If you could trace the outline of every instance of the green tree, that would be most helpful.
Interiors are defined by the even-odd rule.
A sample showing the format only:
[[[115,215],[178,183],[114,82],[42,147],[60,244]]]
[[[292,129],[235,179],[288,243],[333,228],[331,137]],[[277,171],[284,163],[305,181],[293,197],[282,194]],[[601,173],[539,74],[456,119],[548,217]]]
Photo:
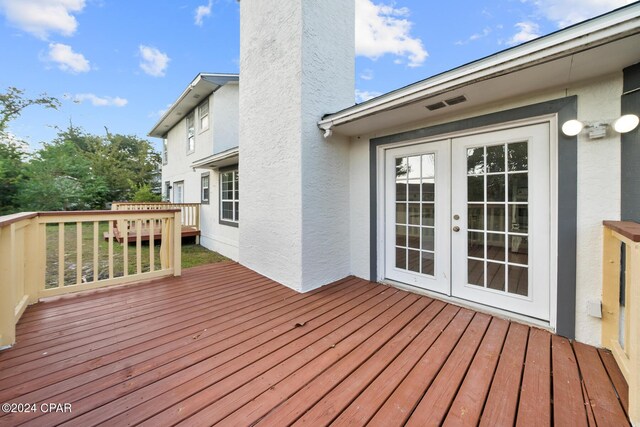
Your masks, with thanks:
[[[25,151],[20,143],[7,138],[0,141],[0,215],[10,214],[17,211],[17,197],[19,185],[24,178],[23,169],[23,160],[25,156]]]
[[[34,105],[39,105],[48,108],[57,109],[61,105],[59,100],[42,93],[38,98],[25,98],[23,90],[13,87],[9,87],[5,93],[0,93],[0,133],[4,134],[10,121],[11,121],[19,117],[23,110],[29,106]]]
[[[26,166],[25,173],[28,178],[20,187],[19,200],[20,206],[26,210],[74,210],[103,209],[107,186],[104,179],[93,172],[91,163],[77,146],[69,141],[59,141],[50,144],[46,144],[37,152]]]
[[[153,192],[150,185],[146,184],[139,187],[134,194],[132,200],[134,202],[162,202],[162,196]]]
[[[104,209],[108,202],[131,200],[139,189],[152,186],[161,159],[148,141],[132,136],[108,133],[104,136],[98,136],[87,133],[70,123],[67,129],[60,130],[56,138],[37,152],[27,167],[30,183],[21,187],[22,194],[20,198],[24,208],[35,210]]]
[[[57,109],[61,103],[55,98],[43,94],[36,98],[24,98],[24,91],[11,86],[4,93],[0,93],[0,215],[11,213],[18,211],[17,199],[19,189],[25,178],[23,171],[26,155],[23,142],[12,136],[8,131],[8,126],[10,122],[20,116],[23,110],[32,105],[38,105],[48,108]]]

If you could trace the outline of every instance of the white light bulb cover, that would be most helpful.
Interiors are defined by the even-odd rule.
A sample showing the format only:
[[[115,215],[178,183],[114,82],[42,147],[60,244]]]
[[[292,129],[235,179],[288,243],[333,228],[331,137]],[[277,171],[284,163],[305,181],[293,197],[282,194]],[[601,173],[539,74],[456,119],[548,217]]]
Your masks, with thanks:
[[[637,127],[640,122],[639,116],[632,114],[628,114],[624,115],[615,121],[613,125],[614,130],[619,133],[626,133],[631,131]]]
[[[562,125],[562,131],[565,135],[570,136],[575,136],[579,134],[582,130],[584,126],[585,125],[581,122],[577,120],[569,120]]]

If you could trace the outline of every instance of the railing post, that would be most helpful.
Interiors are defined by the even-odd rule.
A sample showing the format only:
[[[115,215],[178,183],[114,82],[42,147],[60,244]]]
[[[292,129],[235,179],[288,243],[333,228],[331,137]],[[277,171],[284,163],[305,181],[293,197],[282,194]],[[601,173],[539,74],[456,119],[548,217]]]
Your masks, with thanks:
[[[13,345],[15,342],[15,296],[14,283],[12,283],[12,267],[11,263],[12,259],[12,238],[10,230],[11,225],[0,229],[0,259],[0,277],[4,278],[0,283],[0,348]]]
[[[627,286],[627,294],[625,315],[629,317],[628,323],[629,327],[628,341],[627,345],[630,362],[629,397],[629,417],[634,426],[640,426],[640,305],[640,243],[635,242],[634,244],[628,244],[626,253],[627,259],[627,268],[626,272]]]
[[[602,310],[602,336],[601,341],[603,346],[609,349],[613,349],[613,343],[618,341],[619,295],[620,253],[620,241],[614,237],[612,230],[607,227],[603,227],[603,255]]]
[[[173,229],[173,240],[172,244],[173,250],[173,262],[174,276],[181,276],[181,246],[182,234],[181,211],[179,211],[174,214]]]
[[[44,287],[46,263],[46,237],[45,224],[40,224],[37,217],[32,219],[25,231],[25,248],[29,248],[27,257],[25,261],[25,279],[24,290],[25,294],[28,298],[28,304],[33,304],[37,302],[39,290]]]

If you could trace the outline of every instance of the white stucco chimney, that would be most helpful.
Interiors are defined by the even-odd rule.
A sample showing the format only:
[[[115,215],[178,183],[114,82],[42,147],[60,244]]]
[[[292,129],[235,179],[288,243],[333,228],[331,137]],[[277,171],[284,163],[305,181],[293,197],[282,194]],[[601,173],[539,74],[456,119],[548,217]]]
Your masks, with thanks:
[[[240,153],[240,226],[239,251],[241,263],[296,290],[306,291],[349,275],[349,177],[348,142],[336,137],[325,139],[316,124],[324,114],[337,111],[354,103],[354,82],[354,34],[355,7],[353,0],[292,1],[272,0],[241,0],[240,101],[239,147]]]

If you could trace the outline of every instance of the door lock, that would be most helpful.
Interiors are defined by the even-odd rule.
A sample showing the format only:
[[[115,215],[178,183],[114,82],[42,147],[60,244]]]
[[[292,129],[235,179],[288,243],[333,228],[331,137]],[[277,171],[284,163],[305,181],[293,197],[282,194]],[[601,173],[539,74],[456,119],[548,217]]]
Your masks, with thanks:
[[[454,226],[452,230],[455,232],[459,232],[460,231],[460,227],[458,226]]]
[[[453,217],[454,220],[459,220],[460,218],[461,217],[457,214],[456,213]]]

